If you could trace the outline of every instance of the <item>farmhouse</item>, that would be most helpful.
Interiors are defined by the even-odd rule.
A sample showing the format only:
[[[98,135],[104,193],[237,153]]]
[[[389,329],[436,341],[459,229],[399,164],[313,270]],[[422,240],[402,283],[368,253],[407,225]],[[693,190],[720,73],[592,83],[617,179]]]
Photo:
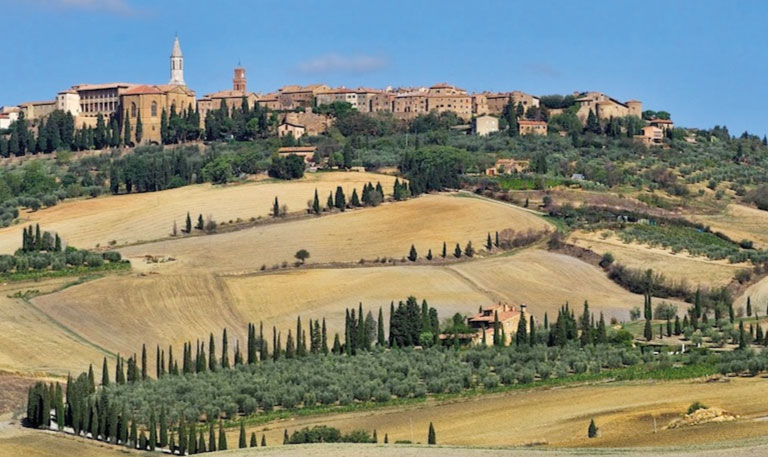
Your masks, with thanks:
[[[642,128],[642,135],[635,135],[634,139],[648,146],[662,144],[664,136],[664,132],[661,128],[654,126],[650,125]]]
[[[496,117],[488,115],[484,115],[476,117],[472,120],[472,134],[479,136],[486,136],[490,134],[499,130],[499,119]]]
[[[483,332],[485,332],[485,340],[488,345],[493,344],[494,323],[497,318],[501,328],[504,332],[505,338],[504,344],[508,344],[511,340],[512,335],[516,333],[519,322],[526,310],[526,305],[522,304],[519,310],[514,306],[506,304],[501,304],[485,308],[481,308],[479,313],[473,315],[467,318],[467,322],[468,326],[477,330],[473,343],[476,344],[482,344],[483,338]]]

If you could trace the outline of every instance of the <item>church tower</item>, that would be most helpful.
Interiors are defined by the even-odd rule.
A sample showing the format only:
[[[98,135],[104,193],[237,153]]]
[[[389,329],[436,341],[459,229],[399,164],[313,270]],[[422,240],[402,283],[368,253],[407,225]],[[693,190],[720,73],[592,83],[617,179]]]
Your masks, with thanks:
[[[247,82],[245,74],[245,68],[239,66],[234,69],[233,88],[234,91],[239,91],[246,92],[246,86]]]
[[[176,36],[174,42],[171,57],[170,56],[171,64],[171,77],[168,85],[179,85],[184,86],[185,84],[183,74],[183,57],[179,42],[178,36]]]

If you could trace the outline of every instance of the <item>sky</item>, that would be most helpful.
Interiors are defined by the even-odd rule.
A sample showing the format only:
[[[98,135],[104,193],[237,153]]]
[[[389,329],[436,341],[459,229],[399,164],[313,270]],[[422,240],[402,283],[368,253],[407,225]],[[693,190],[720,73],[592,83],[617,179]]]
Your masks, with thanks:
[[[615,1],[495,1],[413,0],[363,1],[155,0],[0,0],[3,28],[0,67],[0,105],[51,99],[60,91],[80,83],[128,82],[165,85],[169,78],[169,59],[174,35],[178,33],[185,60],[185,81],[199,95],[232,88],[233,68],[239,63],[247,69],[249,91],[269,93],[284,85],[322,82],[334,86],[358,87],[415,86],[448,82],[471,91],[523,91],[538,95],[597,90],[620,100],[639,99],[645,109],[669,111],[678,125],[705,128],[726,124],[733,135],[745,131],[761,135],[768,133],[768,26],[768,2],[702,0],[657,2]]]

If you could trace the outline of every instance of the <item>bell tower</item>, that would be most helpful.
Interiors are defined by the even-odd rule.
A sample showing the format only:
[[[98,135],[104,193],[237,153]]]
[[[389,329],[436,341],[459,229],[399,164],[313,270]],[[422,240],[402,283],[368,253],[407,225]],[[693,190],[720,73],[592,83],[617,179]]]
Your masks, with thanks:
[[[234,91],[239,91],[246,92],[247,81],[245,74],[245,68],[239,66],[234,69],[233,88]]]
[[[185,85],[183,74],[183,57],[179,42],[178,36],[176,36],[174,42],[172,52],[170,59],[171,61],[170,78],[169,85]]]

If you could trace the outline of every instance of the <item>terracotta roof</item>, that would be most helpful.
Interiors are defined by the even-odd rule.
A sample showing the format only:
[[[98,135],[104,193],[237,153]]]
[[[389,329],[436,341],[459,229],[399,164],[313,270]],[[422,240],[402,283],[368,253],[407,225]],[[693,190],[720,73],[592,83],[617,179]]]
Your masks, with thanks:
[[[80,91],[85,90],[96,90],[114,88],[125,87],[129,88],[138,86],[139,85],[134,83],[114,82],[111,83],[95,84],[81,84],[73,86],[72,85],[72,89]]]
[[[548,124],[544,121],[528,120],[519,120],[517,121],[519,125],[546,125]]]
[[[652,124],[671,124],[675,123],[671,120],[667,119],[653,119],[649,121]]]
[[[496,313],[498,312],[498,318],[499,322],[503,322],[521,314],[519,310],[512,306],[506,305],[499,305],[495,306],[492,306],[488,308],[484,308],[483,312],[472,315],[468,318],[468,322],[473,323],[494,323]]]
[[[157,86],[151,85],[142,85],[130,89],[123,93],[126,95],[151,94],[161,94],[165,92]]]
[[[247,97],[253,94],[245,91],[233,90],[224,90],[226,91],[221,91],[210,94],[203,96],[206,98],[230,98]]]

